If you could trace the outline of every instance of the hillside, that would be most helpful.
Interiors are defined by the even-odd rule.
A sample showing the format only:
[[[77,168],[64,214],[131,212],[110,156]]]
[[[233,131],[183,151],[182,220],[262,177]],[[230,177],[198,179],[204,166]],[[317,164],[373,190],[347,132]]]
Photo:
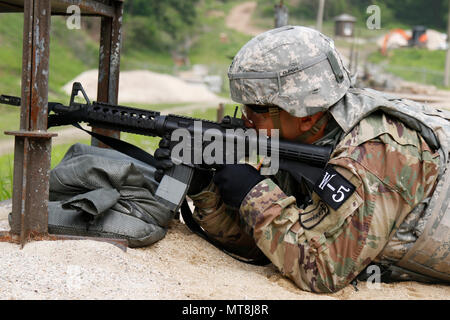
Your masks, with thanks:
[[[140,22],[140,18],[125,14],[124,18],[121,63],[121,70],[147,70],[163,73],[174,74],[180,71],[187,70],[194,64],[207,64],[210,72],[225,77],[227,68],[237,50],[251,37],[225,27],[224,17],[235,1],[228,3],[205,1],[197,10],[198,19],[194,25],[191,33],[179,43],[171,43],[172,47],[159,50],[153,49],[141,44],[148,42],[145,38],[136,39],[133,35]],[[64,17],[53,16],[51,22],[50,49],[49,100],[63,102],[67,102],[67,96],[62,87],[77,76],[86,71],[97,68],[99,47],[98,39],[100,22],[99,18],[82,17],[82,28],[78,30],[69,30],[66,26]],[[19,13],[0,14],[0,94],[20,95],[22,59],[22,43],[23,15]],[[180,54],[187,55],[187,65],[177,65],[177,58]],[[0,112],[16,112],[8,107],[0,106]],[[181,52],[180,46],[186,47],[186,52]],[[223,95],[227,96],[226,89]]]
[[[51,99],[60,98],[65,95],[61,89],[64,84],[76,76],[84,70],[95,67],[98,60],[98,44],[87,34],[86,30],[69,30],[65,24],[65,20],[61,17],[52,17],[52,23],[50,39],[50,60],[49,83],[49,95]],[[23,15],[14,13],[0,14],[0,73],[2,77],[0,83],[0,92],[15,95],[20,94],[20,85],[22,62],[22,43]]]
[[[178,2],[157,0],[151,2],[136,0],[125,5],[121,62],[121,70],[129,70],[144,69],[156,72],[174,74],[181,70],[187,70],[197,63],[207,65],[210,73],[226,77],[226,70],[236,52],[254,35],[273,27],[274,23],[274,4],[279,1],[269,0],[240,1],[232,0],[187,0],[180,4]],[[63,85],[83,72],[98,67],[98,42],[100,18],[82,17],[82,30],[70,30],[66,27],[64,17],[52,17],[50,60],[49,93],[51,100],[66,100],[66,96],[62,89]],[[0,93],[18,94],[20,86],[23,14],[0,14]],[[395,27],[409,28],[413,25],[407,17],[402,16],[398,5],[393,1],[385,1],[388,5],[382,5],[382,30],[368,30],[365,24],[367,18],[366,7],[370,1],[336,0],[325,5],[323,32],[333,37],[334,26],[333,17],[344,12],[351,13],[357,17],[357,32],[359,37],[368,39],[376,37]],[[289,9],[289,23],[310,26],[314,26],[317,2],[312,0],[285,0],[285,4]],[[414,0],[410,0],[401,8],[422,8],[424,15],[445,5],[438,1],[424,9]],[[441,26],[446,23],[439,18],[427,22],[430,27],[437,23]],[[349,48],[352,44],[338,39],[337,45]],[[185,17],[173,9],[186,10]],[[228,96],[228,91],[225,85],[223,95]],[[158,14],[162,16],[159,22],[155,20]],[[414,17],[414,12],[409,14]]]

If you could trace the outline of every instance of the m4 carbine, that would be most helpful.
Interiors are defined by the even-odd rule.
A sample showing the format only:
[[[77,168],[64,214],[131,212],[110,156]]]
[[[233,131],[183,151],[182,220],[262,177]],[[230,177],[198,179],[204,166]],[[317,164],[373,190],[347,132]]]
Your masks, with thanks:
[[[80,128],[79,123],[84,122],[91,126],[122,131],[147,136],[170,137],[176,129],[185,129],[193,137],[201,135],[200,150],[195,149],[195,142],[190,144],[192,154],[203,154],[203,150],[210,144],[203,139],[208,130],[212,129],[231,141],[233,152],[235,152],[237,143],[244,142],[246,147],[245,154],[236,153],[233,158],[236,164],[246,153],[248,156],[248,147],[251,143],[251,138],[242,134],[248,130],[245,126],[243,120],[236,117],[236,111],[233,117],[225,116],[221,122],[217,122],[176,115],[161,115],[160,112],[90,101],[81,84],[76,81],[73,85],[69,106],[53,102],[48,102],[48,128],[53,127],[72,124]],[[317,146],[283,140],[279,140],[277,150],[270,150],[271,145],[269,137],[256,136],[256,141],[255,145],[260,146],[261,139],[265,140],[264,146],[268,147],[271,154],[279,157],[279,168],[289,171],[296,180],[304,179],[312,184],[320,177],[322,170],[327,164],[332,148],[328,146]],[[193,161],[187,161],[182,157],[179,165],[173,166],[162,179],[155,194],[158,199],[173,211],[178,211],[184,199],[193,175],[194,165]],[[139,160],[154,165],[155,161],[152,157],[140,149],[123,141],[112,138],[91,133],[96,138],[113,148]],[[21,98],[3,95],[0,98],[0,103],[20,106]],[[211,169],[223,165],[222,163],[194,163],[200,167]],[[83,95],[85,103],[74,102],[80,91]]]

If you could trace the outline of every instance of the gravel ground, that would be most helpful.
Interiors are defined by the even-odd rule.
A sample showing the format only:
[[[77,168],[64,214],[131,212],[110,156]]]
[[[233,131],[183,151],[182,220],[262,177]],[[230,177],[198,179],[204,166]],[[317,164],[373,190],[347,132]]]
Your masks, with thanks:
[[[51,300],[72,299],[145,299],[154,300],[159,299],[226,300],[231,299],[246,300],[336,300],[401,299],[405,300],[418,299],[450,299],[450,286],[442,285],[428,285],[412,282],[389,284],[380,284],[379,288],[369,288],[366,283],[359,283],[357,292],[351,285],[334,294],[315,294],[302,291],[284,277],[271,265],[262,267],[249,265],[236,261],[189,231],[185,225],[177,221],[173,221],[165,238],[151,246],[144,248],[123,250],[109,243],[89,240],[41,241],[30,242],[21,249],[19,245],[0,241],[0,299],[47,299]],[[9,229],[6,216],[11,209],[10,201],[0,203],[0,229]]]

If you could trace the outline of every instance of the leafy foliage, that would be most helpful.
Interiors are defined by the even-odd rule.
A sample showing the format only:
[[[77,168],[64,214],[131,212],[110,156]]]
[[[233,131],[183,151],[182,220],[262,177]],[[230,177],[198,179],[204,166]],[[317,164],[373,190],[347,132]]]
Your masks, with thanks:
[[[168,49],[175,49],[183,44],[195,25],[197,15],[196,6],[199,0],[185,0],[181,1],[175,0],[155,0],[151,1],[143,0],[131,0],[124,3],[125,21],[125,28],[124,37],[132,49],[148,48],[157,51],[165,51]],[[129,49],[124,46],[124,50]]]
[[[412,25],[422,24],[423,25],[440,29],[445,29],[447,25],[448,5],[448,0],[430,0],[426,1],[414,0],[405,0],[401,1],[393,0],[385,0],[386,4],[395,14],[395,18],[405,23]]]
[[[384,25],[399,23],[410,25],[424,25],[430,28],[445,29],[447,24],[448,0],[431,0],[427,1],[419,0],[405,0],[401,1],[395,0],[326,0],[324,10],[324,19],[327,20],[344,13],[350,14],[356,17],[362,23],[367,19],[368,15],[366,11],[370,5],[378,5],[381,10],[381,18]],[[306,19],[315,19],[317,14],[319,0],[285,0],[284,4],[289,8],[289,16]],[[279,0],[260,0],[259,4],[264,7],[262,11],[266,17],[273,16],[273,6],[279,2]]]

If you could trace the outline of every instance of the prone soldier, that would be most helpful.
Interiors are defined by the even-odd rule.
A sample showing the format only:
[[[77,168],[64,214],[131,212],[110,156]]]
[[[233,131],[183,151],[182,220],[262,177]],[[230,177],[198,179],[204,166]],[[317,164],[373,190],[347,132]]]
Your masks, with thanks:
[[[278,129],[282,138],[317,145],[332,145],[333,151],[328,166],[316,183],[299,183],[288,173],[280,170],[275,176],[267,177],[248,164],[229,164],[213,173],[196,172],[188,194],[193,199],[195,207],[193,218],[209,236],[229,250],[249,259],[267,258],[287,277],[293,280],[301,289],[314,292],[335,292],[345,287],[373,263],[383,267],[395,280],[422,279],[426,281],[450,281],[449,229],[450,225],[450,181],[449,164],[450,116],[448,112],[430,108],[408,100],[398,99],[370,89],[360,89],[353,86],[349,73],[330,39],[316,30],[298,26],[286,26],[260,34],[244,45],[234,58],[228,72],[232,100],[243,104],[243,117],[248,127],[259,129]],[[171,166],[167,141],[163,140],[155,153],[160,175]]]

